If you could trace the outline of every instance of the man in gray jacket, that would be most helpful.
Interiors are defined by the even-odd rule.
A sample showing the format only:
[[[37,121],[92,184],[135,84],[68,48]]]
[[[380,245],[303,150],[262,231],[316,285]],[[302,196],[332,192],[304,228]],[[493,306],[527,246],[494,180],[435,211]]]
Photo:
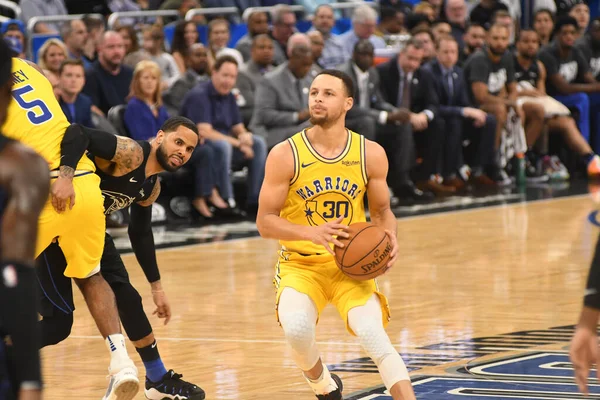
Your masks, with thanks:
[[[313,65],[313,61],[309,38],[304,34],[296,33],[289,40],[287,49],[289,60],[272,71],[266,74],[257,87],[255,97],[255,110],[249,127],[254,134],[265,137],[269,148],[310,126],[308,104],[308,94],[313,77],[310,73]]]

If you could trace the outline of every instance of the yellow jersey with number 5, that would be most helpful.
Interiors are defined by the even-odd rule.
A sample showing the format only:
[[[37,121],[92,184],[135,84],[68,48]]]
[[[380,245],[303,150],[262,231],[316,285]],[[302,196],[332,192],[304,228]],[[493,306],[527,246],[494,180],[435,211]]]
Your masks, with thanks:
[[[326,158],[322,156],[314,149],[309,140],[305,130],[291,137],[288,141],[292,149],[294,160],[294,176],[291,181],[287,198],[279,216],[295,224],[314,226],[319,226],[343,217],[342,224],[349,224],[366,221],[364,205],[364,197],[368,180],[366,172],[365,153],[365,140],[363,136],[348,130],[346,145],[345,149],[336,158]],[[309,241],[280,241],[283,250],[306,255],[325,253],[324,248]]]
[[[4,135],[20,142],[32,148],[48,162],[50,169],[56,169],[60,166],[61,151],[60,147],[66,129],[70,125],[54,95],[52,85],[45,76],[25,61],[17,58],[12,58],[12,78],[13,82],[12,93],[13,99],[9,106],[6,120],[1,129]],[[84,156],[78,163],[77,170],[95,171],[94,165],[89,158]]]

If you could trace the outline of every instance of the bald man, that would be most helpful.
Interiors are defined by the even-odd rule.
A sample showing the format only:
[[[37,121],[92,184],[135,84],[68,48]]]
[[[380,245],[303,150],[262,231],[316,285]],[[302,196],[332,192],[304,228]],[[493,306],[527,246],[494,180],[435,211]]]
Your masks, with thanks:
[[[102,36],[98,46],[98,58],[86,72],[86,83],[84,87],[83,92],[91,98],[94,105],[106,115],[111,107],[125,103],[133,76],[133,70],[122,63],[125,56],[125,46],[122,38],[120,34],[114,31],[106,31]]]

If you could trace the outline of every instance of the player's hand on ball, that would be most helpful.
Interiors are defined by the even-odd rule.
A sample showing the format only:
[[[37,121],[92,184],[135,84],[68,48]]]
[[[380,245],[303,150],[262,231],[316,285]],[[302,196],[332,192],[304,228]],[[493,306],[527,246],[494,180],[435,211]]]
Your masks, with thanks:
[[[598,345],[598,340],[595,329],[592,329],[578,325],[570,345],[570,359],[574,367],[576,381],[580,391],[586,395],[589,393],[588,386],[588,380],[589,372],[593,364],[600,363]],[[598,376],[600,380],[600,370]]]
[[[161,319],[165,319],[164,325],[168,324],[171,318],[171,310],[169,302],[165,293],[162,289],[160,290],[152,290],[153,301],[157,308],[154,310],[153,315],[157,315]]]
[[[69,201],[69,208],[72,209],[75,203],[75,192],[72,181],[71,179],[58,176],[51,186],[51,198],[52,204],[57,213],[61,213],[65,211],[67,206],[67,201]]]
[[[397,259],[398,249],[398,244],[397,239],[395,233],[389,230],[385,230],[386,234],[387,234],[392,245],[392,249],[390,253],[390,258],[385,270],[384,274],[392,268]]]
[[[334,221],[318,226],[312,228],[310,239],[313,243],[324,246],[327,251],[334,256],[334,252],[329,245],[331,243],[338,247],[343,247],[342,243],[333,236],[337,236],[345,238],[349,237],[348,231],[348,226],[341,224],[344,218],[340,217]]]

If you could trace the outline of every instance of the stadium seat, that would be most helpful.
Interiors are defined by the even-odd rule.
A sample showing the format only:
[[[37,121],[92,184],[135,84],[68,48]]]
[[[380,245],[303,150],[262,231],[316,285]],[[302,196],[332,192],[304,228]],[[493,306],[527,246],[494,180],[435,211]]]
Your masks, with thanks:
[[[127,106],[128,105],[120,105],[112,107],[109,111],[107,115],[108,119],[115,128],[117,130],[118,134],[122,136],[131,137],[131,136],[124,122],[124,116]]]

